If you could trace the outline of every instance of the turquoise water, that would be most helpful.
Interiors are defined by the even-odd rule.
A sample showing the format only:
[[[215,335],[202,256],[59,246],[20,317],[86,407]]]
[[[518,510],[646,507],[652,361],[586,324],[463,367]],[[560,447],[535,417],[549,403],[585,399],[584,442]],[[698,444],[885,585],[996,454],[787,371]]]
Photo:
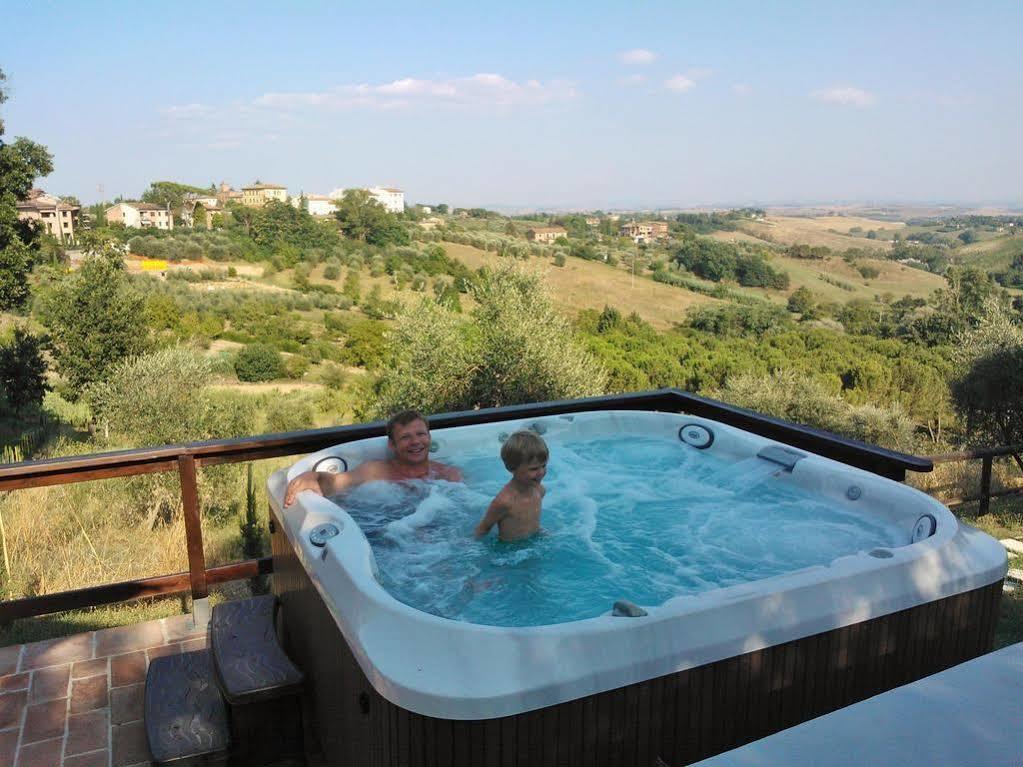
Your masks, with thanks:
[[[675,441],[631,438],[552,443],[540,534],[522,542],[501,543],[495,534],[477,542],[471,532],[493,497],[510,477],[500,461],[497,442],[485,452],[465,453],[457,463],[465,474],[465,484],[443,482],[369,483],[336,499],[359,523],[374,550],[381,584],[397,599],[420,610],[458,620],[497,626],[533,626],[577,620],[608,613],[614,601],[624,598],[643,606],[656,606],[673,597],[746,582],[829,562],[836,557],[866,549],[904,544],[905,531],[842,510],[824,500],[782,485],[771,476],[779,468],[758,458],[732,465]]]

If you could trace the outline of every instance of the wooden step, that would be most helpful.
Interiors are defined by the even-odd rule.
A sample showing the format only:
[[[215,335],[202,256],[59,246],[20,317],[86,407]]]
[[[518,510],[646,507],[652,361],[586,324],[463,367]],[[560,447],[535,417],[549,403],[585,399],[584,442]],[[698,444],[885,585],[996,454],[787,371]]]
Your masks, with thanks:
[[[154,762],[159,767],[170,765],[177,767],[226,764],[231,741],[226,707],[214,680],[210,655],[204,650],[153,659],[149,667],[145,689],[145,728],[149,749]]]
[[[274,622],[276,603],[274,595],[265,595],[254,598],[223,603],[214,607],[210,624],[210,646],[217,675],[223,695],[232,706],[236,706],[296,695],[302,690],[303,674],[290,660],[278,642]]]

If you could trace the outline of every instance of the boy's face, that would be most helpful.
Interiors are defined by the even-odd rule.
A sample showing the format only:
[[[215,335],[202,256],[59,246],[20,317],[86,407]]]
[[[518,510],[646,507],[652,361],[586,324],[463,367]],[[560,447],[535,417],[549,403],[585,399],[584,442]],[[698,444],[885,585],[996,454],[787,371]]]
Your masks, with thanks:
[[[547,461],[535,460],[520,465],[512,472],[513,478],[518,482],[525,484],[538,484],[542,481],[546,474],[547,468]]]
[[[398,461],[407,464],[417,464],[427,461],[429,457],[430,437],[429,428],[423,420],[417,419],[409,423],[395,427],[390,440],[391,447]]]

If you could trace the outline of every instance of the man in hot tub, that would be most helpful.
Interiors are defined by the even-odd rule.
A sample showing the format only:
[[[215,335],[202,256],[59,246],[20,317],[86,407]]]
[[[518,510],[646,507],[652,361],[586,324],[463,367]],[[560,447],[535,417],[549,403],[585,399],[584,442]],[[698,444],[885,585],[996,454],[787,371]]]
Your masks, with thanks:
[[[287,486],[284,502],[285,507],[291,505],[300,491],[307,490],[329,497],[370,481],[398,481],[418,479],[441,479],[454,482],[462,482],[462,474],[458,468],[429,459],[431,439],[428,422],[425,416],[414,410],[406,410],[395,415],[387,422],[386,431],[392,456],[386,460],[373,460],[364,462],[350,472],[336,473],[307,471],[294,478]]]

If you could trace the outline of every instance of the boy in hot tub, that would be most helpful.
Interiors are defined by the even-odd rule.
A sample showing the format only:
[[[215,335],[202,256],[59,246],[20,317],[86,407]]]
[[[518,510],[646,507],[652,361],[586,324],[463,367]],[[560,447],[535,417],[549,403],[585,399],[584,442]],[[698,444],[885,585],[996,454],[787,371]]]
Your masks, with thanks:
[[[406,410],[395,415],[387,422],[386,431],[392,456],[386,460],[373,460],[364,462],[350,472],[337,473],[306,471],[294,478],[287,486],[284,502],[284,506],[291,506],[299,492],[306,490],[328,497],[370,481],[400,481],[418,479],[441,479],[453,482],[462,482],[462,474],[458,468],[429,459],[429,450],[431,442],[429,427],[426,417],[414,410]]]
[[[498,527],[500,541],[510,541],[523,539],[539,532],[542,500],[546,492],[541,482],[546,474],[549,452],[547,445],[538,435],[530,431],[519,431],[512,434],[502,445],[501,457],[512,478],[494,498],[474,532],[476,539],[485,536],[496,523]]]

